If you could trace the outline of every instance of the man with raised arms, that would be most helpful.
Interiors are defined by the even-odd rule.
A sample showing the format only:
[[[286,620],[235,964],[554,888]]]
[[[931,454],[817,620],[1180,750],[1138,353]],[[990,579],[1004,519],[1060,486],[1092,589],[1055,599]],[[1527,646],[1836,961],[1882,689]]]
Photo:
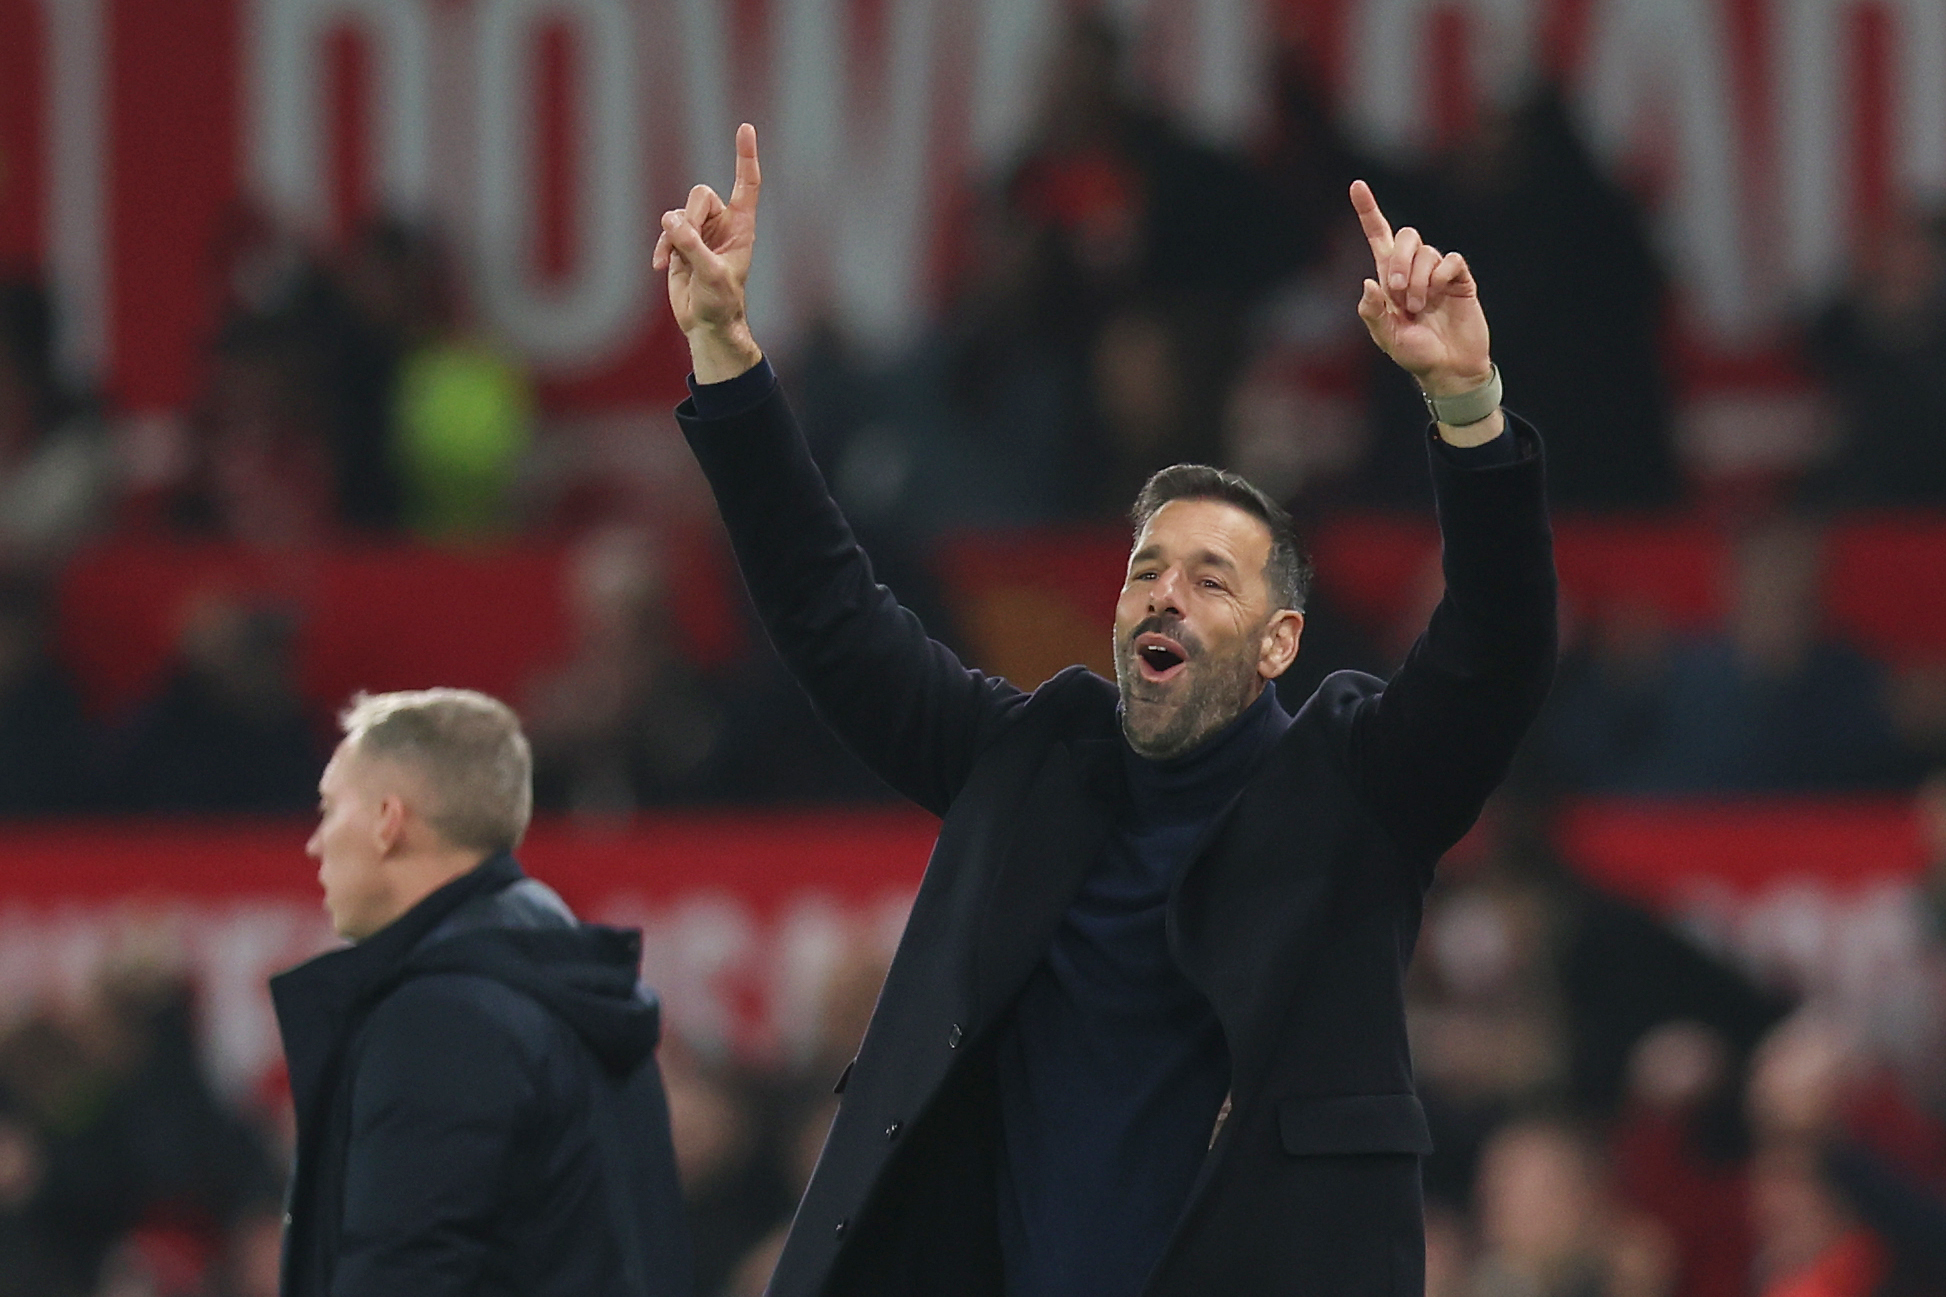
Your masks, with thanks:
[[[1501,408],[1486,322],[1466,261],[1389,225],[1362,181],[1350,193],[1376,262],[1357,308],[1376,343],[1426,391],[1447,594],[1392,680],[1335,674],[1292,716],[1270,686],[1299,651],[1309,570],[1286,514],[1240,477],[1185,464],[1158,472],[1134,502],[1132,550],[1114,621],[1115,682],[1074,666],[1030,691],[964,666],[882,588],[820,477],[745,314],[761,176],[753,127],[738,130],[735,185],[727,202],[703,185],[664,218],[654,260],[692,354],[691,396],[677,415],[715,493],[752,598],[776,646],[831,726],[891,785],[944,820],[904,936],[770,1289],[772,1297],[980,1294],[996,1297],[1421,1296],[1423,1255],[1418,1158],[1430,1145],[1412,1083],[1401,986],[1436,860],[1474,821],[1544,696],[1555,659],[1554,580],[1538,437]]]

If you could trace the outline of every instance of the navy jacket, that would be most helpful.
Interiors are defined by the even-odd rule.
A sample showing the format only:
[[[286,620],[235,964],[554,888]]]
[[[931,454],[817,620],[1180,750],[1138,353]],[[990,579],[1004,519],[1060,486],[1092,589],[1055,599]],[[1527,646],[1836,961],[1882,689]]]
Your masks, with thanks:
[[[1423,1251],[1418,1156],[1429,1150],[1425,1118],[1413,1091],[1401,988],[1436,859],[1470,827],[1543,699],[1555,661],[1555,584],[1537,437],[1515,420],[1519,457],[1496,467],[1464,468],[1432,455],[1448,589],[1428,628],[1389,683],[1351,671],[1330,676],[1285,731],[1174,885],[1166,925],[1175,959],[1216,1010],[1232,1060],[1232,1101],[1146,1291],[1156,1297],[1271,1294],[1333,1297],[1422,1297]],[[997,1138],[993,1043],[1107,835],[1118,727],[1115,685],[1077,666],[1030,692],[965,667],[880,586],[815,468],[780,390],[751,409],[705,423],[686,402],[677,416],[715,492],[751,596],[774,642],[830,725],[891,785],[944,820],[914,908],[770,1290],[772,1297],[926,1297],[1001,1293],[994,1201]]]
[[[438,890],[388,927],[354,947],[328,953],[271,980],[288,1061],[299,1136],[286,1222],[283,1297],[437,1297],[441,1294],[601,1297],[690,1297],[689,1260],[663,1091],[654,1057],[660,1009],[638,984],[639,933],[579,924],[556,895],[503,854]]]

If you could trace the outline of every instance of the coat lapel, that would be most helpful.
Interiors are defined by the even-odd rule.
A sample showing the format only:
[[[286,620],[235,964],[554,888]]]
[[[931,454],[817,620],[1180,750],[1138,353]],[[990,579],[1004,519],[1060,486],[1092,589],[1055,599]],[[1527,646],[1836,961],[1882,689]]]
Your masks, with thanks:
[[[990,1024],[1027,979],[1044,956],[1063,917],[1087,873],[1102,853],[1112,822],[1116,784],[1114,740],[1093,739],[1052,745],[1020,809],[1013,837],[983,906],[974,952],[973,973],[976,1022]]]

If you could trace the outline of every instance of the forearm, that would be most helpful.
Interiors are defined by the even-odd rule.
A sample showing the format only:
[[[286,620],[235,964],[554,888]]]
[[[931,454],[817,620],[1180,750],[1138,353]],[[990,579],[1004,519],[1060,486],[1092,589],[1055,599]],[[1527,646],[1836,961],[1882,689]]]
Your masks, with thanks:
[[[1551,682],[1556,649],[1554,573],[1537,438],[1525,424],[1515,419],[1505,435],[1516,441],[1462,450],[1433,442],[1431,456],[1441,528],[1446,591],[1424,634],[1354,728],[1350,758],[1359,786],[1398,840],[1419,859],[1429,860],[1462,835],[1507,769]],[[1503,462],[1469,467],[1464,460],[1507,455]]]
[[[1474,639],[1493,644],[1521,643],[1552,660],[1556,613],[1556,581],[1550,524],[1546,507],[1542,445],[1533,427],[1517,417],[1509,419],[1501,436],[1471,447],[1458,447],[1441,439],[1432,441],[1430,456],[1446,595]]]

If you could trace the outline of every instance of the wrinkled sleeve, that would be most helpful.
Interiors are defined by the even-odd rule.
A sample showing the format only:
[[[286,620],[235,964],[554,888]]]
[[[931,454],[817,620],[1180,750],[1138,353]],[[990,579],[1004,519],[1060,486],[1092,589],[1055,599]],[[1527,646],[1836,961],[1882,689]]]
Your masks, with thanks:
[[[747,589],[770,639],[821,715],[852,751],[897,791],[942,816],[970,773],[974,760],[1026,697],[1007,681],[968,669],[874,578],[872,566],[822,479],[781,390],[773,384],[755,405],[723,418],[703,419],[692,398],[677,409],[679,422],[714,492]]]
[[[1451,453],[1435,442],[1430,455],[1440,527],[1445,591],[1427,626],[1384,689],[1363,702],[1351,725],[1348,758],[1355,784],[1398,843],[1429,872],[1433,861],[1470,829],[1486,799],[1505,775],[1520,741],[1538,712],[1552,679],[1557,650],[1556,585],[1540,441],[1530,424],[1509,415],[1511,445],[1492,457]]]

